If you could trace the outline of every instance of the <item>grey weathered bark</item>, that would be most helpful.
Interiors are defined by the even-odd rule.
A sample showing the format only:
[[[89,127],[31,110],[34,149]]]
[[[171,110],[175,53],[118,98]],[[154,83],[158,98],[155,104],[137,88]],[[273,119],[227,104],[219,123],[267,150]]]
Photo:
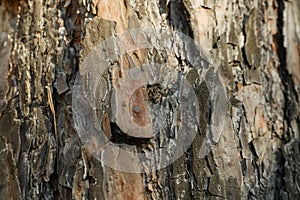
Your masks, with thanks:
[[[1,199],[250,199],[296,199],[300,197],[300,144],[299,139],[300,31],[300,1],[264,0],[247,1],[181,0],[115,0],[0,0],[0,134]],[[130,174],[107,167],[86,151],[76,132],[72,115],[72,99],[73,85],[82,59],[97,43],[114,34],[138,27],[162,27],[171,27],[193,38],[210,56],[221,73],[229,100],[228,111],[225,122],[225,128],[215,148],[203,159],[199,159],[197,154],[204,135],[199,133],[186,153],[171,165],[160,170],[138,174]],[[126,58],[137,64],[148,59],[166,59],[160,54],[140,51]],[[183,62],[180,57],[176,57],[178,63]]]

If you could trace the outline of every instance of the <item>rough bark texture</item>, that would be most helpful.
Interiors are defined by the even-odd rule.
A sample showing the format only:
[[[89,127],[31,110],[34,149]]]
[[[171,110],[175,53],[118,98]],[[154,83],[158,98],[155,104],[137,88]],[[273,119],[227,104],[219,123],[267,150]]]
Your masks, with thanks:
[[[250,199],[298,199],[300,195],[300,151],[299,128],[300,72],[300,1],[296,0],[285,1],[279,0],[226,0],[222,1],[210,0],[114,0],[1,0],[0,5],[0,171],[0,199]],[[229,101],[224,132],[214,149],[203,159],[198,158],[199,145],[203,140],[203,135],[198,134],[188,151],[171,165],[160,170],[138,174],[126,173],[107,167],[86,151],[75,130],[72,114],[72,87],[82,59],[97,43],[114,34],[138,27],[170,27],[191,37],[207,52],[221,73]],[[164,59],[163,55],[153,52],[138,51],[135,55],[131,54],[122,60],[124,67],[129,61],[137,64],[149,59]],[[177,62],[182,63],[181,57],[177,57]]]

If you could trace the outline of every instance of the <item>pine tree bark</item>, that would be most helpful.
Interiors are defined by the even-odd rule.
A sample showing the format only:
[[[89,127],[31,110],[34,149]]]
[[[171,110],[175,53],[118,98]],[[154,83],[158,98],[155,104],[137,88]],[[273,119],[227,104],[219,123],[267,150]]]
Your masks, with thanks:
[[[300,84],[300,1],[264,0],[247,1],[181,0],[112,0],[1,0],[0,5],[0,172],[0,199],[251,199],[296,199],[300,197],[300,145],[299,134],[300,120],[299,116]],[[108,167],[102,163],[85,148],[77,133],[73,118],[72,98],[74,82],[82,66],[82,61],[98,43],[113,35],[139,27],[150,27],[154,28],[167,27],[185,34],[192,38],[208,53],[221,75],[228,100],[228,105],[224,129],[219,140],[210,153],[203,158],[198,157],[199,147],[205,136],[199,132],[186,152],[172,164],[159,170],[140,173],[127,173]],[[137,64],[146,59],[165,59],[163,55],[139,52],[135,55],[129,54],[125,60]],[[177,63],[183,62],[182,57],[175,57]]]

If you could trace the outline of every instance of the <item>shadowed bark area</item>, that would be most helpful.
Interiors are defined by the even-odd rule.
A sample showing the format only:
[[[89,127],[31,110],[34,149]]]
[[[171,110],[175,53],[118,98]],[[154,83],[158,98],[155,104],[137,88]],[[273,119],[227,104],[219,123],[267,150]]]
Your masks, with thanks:
[[[0,184],[0,199],[98,199],[102,200],[163,199],[298,199],[300,195],[300,143],[299,134],[300,120],[299,116],[300,84],[300,1],[262,0],[249,1],[245,0],[236,1],[232,0],[217,1],[213,0],[65,0],[1,0],[0,5]],[[164,168],[154,171],[148,170],[147,165],[148,154],[155,147],[163,148],[163,142],[177,137],[173,119],[176,114],[176,102],[168,103],[169,108],[173,109],[164,119],[165,126],[157,137],[134,137],[122,129],[116,116],[118,101],[113,101],[115,91],[123,87],[116,84],[130,67],[152,62],[163,63],[177,67],[178,71],[193,67],[187,56],[200,54],[202,49],[207,55],[210,61],[219,71],[228,101],[224,126],[217,141],[210,135],[216,146],[203,158],[199,158],[200,147],[205,139],[211,113],[208,86],[201,84],[197,85],[197,70],[190,70],[186,78],[193,86],[198,99],[199,117],[198,131],[192,143],[176,161]],[[102,119],[100,125],[112,143],[145,155],[143,173],[129,173],[108,167],[99,161],[79,138],[74,120],[72,102],[75,81],[85,68],[84,60],[97,45],[108,38],[132,29],[142,27],[159,28],[163,27],[181,32],[190,37],[199,45],[200,49],[189,48],[172,54],[157,48],[136,50],[120,56],[103,75],[99,87],[99,93],[108,95],[97,106],[97,116]],[[154,84],[137,90],[132,98],[133,105],[131,112],[135,121],[142,125],[147,124],[149,119],[140,117],[149,108],[162,104],[167,96],[177,91],[167,90]],[[160,153],[156,152],[157,159],[163,159]]]

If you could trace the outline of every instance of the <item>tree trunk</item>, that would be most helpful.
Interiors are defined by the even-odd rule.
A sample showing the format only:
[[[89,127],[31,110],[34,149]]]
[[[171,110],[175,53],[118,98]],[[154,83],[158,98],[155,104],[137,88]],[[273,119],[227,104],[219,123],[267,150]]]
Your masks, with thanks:
[[[249,1],[179,0],[77,0],[1,0],[0,5],[0,161],[1,172],[0,191],[1,199],[196,199],[296,199],[300,197],[300,145],[299,134],[300,120],[299,116],[300,84],[300,1],[262,0]],[[135,86],[135,91],[127,95],[126,91],[132,88],[127,79],[133,68],[139,69],[145,63],[160,63],[160,70],[167,70],[158,75],[162,80],[171,79],[171,75],[186,77],[188,83],[175,78],[174,88],[163,89],[164,81],[157,84],[141,79],[142,87]],[[185,43],[175,49],[170,39],[168,45],[173,46],[169,50],[160,43],[149,48],[136,48],[133,40],[139,41],[130,30],[161,30],[182,34],[176,42]],[[115,59],[103,60],[93,57],[99,52],[115,55],[120,49],[114,46],[116,41],[109,39],[123,37],[125,47]],[[201,70],[211,66],[218,73],[211,83],[200,81]],[[160,129],[154,136],[150,134],[155,128],[153,116],[161,115],[165,116],[155,122]],[[183,95],[185,90],[193,88],[194,93],[188,93],[189,98],[177,99],[176,93]],[[117,150],[108,150],[100,146],[104,140]],[[96,95],[89,96],[89,86],[96,89]],[[122,107],[122,102],[133,102],[133,107]],[[122,154],[121,149],[131,152],[130,157]],[[138,73],[149,75],[146,67]],[[218,84],[222,86],[216,93],[213,88]],[[89,105],[90,98],[94,98],[95,105]],[[163,108],[157,108],[164,102],[169,103]],[[139,125],[125,125],[130,121]],[[204,75],[204,80],[209,81],[209,75]],[[152,129],[148,129],[146,124],[152,124]],[[98,47],[105,43],[104,50]],[[155,32],[152,37],[161,36]],[[205,62],[199,68],[195,65]],[[216,121],[224,126],[215,125]]]

